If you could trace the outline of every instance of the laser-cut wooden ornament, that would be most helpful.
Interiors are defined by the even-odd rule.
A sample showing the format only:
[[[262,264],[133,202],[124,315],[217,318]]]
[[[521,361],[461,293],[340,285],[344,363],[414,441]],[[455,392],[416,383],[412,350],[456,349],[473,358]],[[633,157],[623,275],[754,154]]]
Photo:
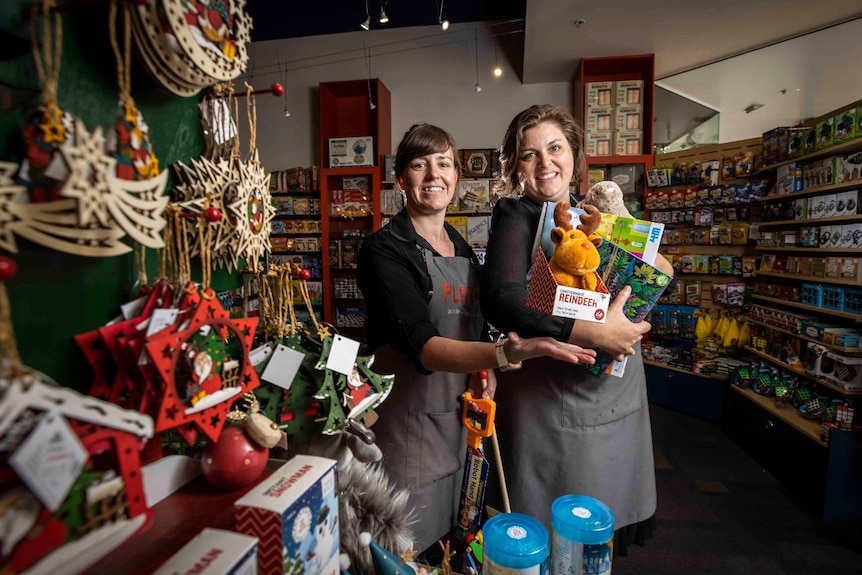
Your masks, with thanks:
[[[251,18],[245,11],[245,0],[225,0],[218,2],[207,2],[199,0],[160,0],[171,29],[181,49],[200,71],[215,80],[227,81],[237,78],[245,69],[248,61],[247,46],[250,42]]]
[[[257,318],[237,319],[211,319],[207,307],[222,307],[217,298],[211,297],[207,304],[200,306],[185,330],[153,337],[145,346],[164,384],[163,399],[156,420],[156,430],[177,429],[187,441],[194,440],[193,428],[201,431],[209,438],[215,441],[225,423],[232,401],[259,385],[258,377],[248,357],[257,325]],[[226,340],[229,336],[234,348]]]

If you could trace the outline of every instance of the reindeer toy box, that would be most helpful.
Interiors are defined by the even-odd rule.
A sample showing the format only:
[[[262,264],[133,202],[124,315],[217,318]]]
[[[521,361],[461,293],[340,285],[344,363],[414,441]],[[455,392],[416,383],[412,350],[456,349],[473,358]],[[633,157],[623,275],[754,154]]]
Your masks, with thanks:
[[[600,263],[600,257],[596,247],[603,240],[595,233],[600,215],[596,210],[592,224],[580,223],[579,218],[583,210],[572,208],[566,203],[545,203],[541,217],[534,250],[534,264],[531,271],[527,305],[535,309],[558,316],[604,323],[610,299],[607,289],[596,271]]]

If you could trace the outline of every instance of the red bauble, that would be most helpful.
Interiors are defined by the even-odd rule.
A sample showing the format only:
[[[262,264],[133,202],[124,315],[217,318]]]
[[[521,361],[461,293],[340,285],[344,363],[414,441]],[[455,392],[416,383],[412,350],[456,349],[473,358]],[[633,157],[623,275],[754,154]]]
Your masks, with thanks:
[[[5,281],[12,278],[16,274],[17,270],[17,265],[14,260],[8,257],[4,256],[0,256],[0,281]]]
[[[283,86],[279,83],[273,83],[271,87],[271,91],[274,96],[279,97],[277,96],[282,96],[284,92],[284,90]]]
[[[478,373],[478,378],[479,376],[480,380],[484,380],[488,378],[488,371],[486,370],[480,370]]]
[[[204,210],[203,214],[205,219],[210,222],[215,222],[219,221],[222,217],[222,212],[218,207],[210,206]]]
[[[307,281],[311,277],[311,273],[308,269],[304,269],[300,271],[299,276],[301,280]]]
[[[209,441],[202,452],[201,466],[204,477],[212,486],[227,490],[235,490],[250,485],[260,476],[268,460],[269,450],[258,445],[248,437],[242,425],[230,425],[223,429],[217,442]]]

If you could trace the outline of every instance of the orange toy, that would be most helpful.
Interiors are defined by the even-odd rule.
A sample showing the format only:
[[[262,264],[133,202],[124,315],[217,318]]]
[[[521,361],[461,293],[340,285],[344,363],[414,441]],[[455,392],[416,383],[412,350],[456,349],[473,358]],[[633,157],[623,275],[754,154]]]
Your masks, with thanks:
[[[572,215],[569,211],[570,206],[569,202],[558,202],[554,211],[554,221],[556,226],[551,232],[550,237],[556,247],[549,264],[552,273],[558,285],[594,291],[598,288],[598,276],[596,272],[600,263],[600,257],[597,248],[604,241],[595,232],[601,221],[601,214],[597,208],[591,205],[584,205],[585,214],[581,215],[581,224],[575,229],[571,223]]]

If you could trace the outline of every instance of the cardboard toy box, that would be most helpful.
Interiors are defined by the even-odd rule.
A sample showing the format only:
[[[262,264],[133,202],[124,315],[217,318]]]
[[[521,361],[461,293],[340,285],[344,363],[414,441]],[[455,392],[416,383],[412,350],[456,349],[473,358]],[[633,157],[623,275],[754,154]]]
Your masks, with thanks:
[[[845,356],[832,351],[827,351],[825,359],[822,360],[821,366],[821,370],[825,372],[825,376],[848,391],[858,391],[862,390],[862,358]]]
[[[361,137],[335,138],[329,138],[329,166],[334,167],[357,166],[374,166],[374,148],[373,137],[369,136],[363,136]]]
[[[311,575],[336,575],[340,574],[339,557],[339,532],[335,461],[321,457],[297,455],[235,502],[237,531],[259,538],[258,563],[260,575],[282,575],[286,573],[305,573]]]
[[[257,554],[258,540],[254,537],[220,529],[205,528],[182,548],[155,571],[154,575],[169,575],[195,573],[210,575],[253,575],[257,573]]]
[[[538,249],[535,257],[527,300],[527,306],[548,314],[575,319],[604,323],[610,299],[608,291],[597,275],[598,285],[596,292],[558,285],[551,271],[546,257],[542,249]]]
[[[614,90],[615,82],[609,81],[607,82],[592,82],[586,83],[585,92],[586,90],[586,102],[587,106],[614,106]]]

